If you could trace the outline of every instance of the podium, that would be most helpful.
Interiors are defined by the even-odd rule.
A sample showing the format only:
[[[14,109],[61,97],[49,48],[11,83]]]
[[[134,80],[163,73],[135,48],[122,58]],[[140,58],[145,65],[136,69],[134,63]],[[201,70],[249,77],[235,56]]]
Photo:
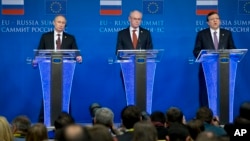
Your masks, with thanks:
[[[42,85],[44,109],[44,123],[47,127],[53,125],[53,124],[55,120],[62,111],[67,112],[69,112],[70,96],[72,83],[76,61],[75,59],[77,54],[79,54],[79,50],[34,50],[35,56],[35,60],[38,64],[38,65],[40,72],[41,81]]]
[[[202,65],[206,82],[209,108],[213,111],[214,115],[220,116],[220,120],[222,124],[228,123],[233,121],[233,114],[234,94],[235,84],[237,68],[237,64],[240,62],[247,52],[249,50],[245,49],[225,49],[221,50],[201,50],[195,62],[199,62],[203,64]]]
[[[137,105],[141,110],[146,111],[149,113],[151,113],[152,102],[153,92],[154,79],[156,67],[156,63],[160,61],[164,51],[163,49],[157,49],[153,50],[118,50],[116,58],[116,63],[120,63],[121,68],[122,72],[125,89],[127,105]]]

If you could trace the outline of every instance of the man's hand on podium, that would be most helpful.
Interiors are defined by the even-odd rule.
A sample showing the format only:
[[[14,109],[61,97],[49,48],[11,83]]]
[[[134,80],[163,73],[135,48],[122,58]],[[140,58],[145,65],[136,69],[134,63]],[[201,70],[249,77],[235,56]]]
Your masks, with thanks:
[[[82,56],[78,56],[77,55],[76,60],[78,63],[82,63]]]

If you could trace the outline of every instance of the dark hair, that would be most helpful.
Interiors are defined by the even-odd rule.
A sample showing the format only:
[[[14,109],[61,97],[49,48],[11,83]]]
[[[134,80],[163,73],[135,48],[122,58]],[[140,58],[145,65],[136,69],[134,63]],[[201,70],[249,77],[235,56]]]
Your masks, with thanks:
[[[166,118],[163,112],[159,111],[154,111],[150,116],[152,122],[159,122],[163,124],[167,123],[166,122]]]
[[[203,122],[211,123],[210,122],[212,121],[213,117],[213,113],[211,109],[207,107],[202,107],[200,108],[199,108],[196,114],[196,118],[202,121]]]
[[[137,106],[131,105],[126,106],[123,110],[122,109],[121,116],[122,122],[124,126],[128,129],[129,129],[133,128],[134,124],[139,121],[141,120],[141,111]]]
[[[136,123],[135,122],[134,129],[133,137],[132,141],[156,141],[157,139],[157,131],[153,124],[151,122],[147,121],[143,120],[145,121],[140,121]]]
[[[218,12],[214,11],[212,11],[208,13],[206,17],[207,21],[209,21],[209,17],[212,15],[217,14],[218,16]]]
[[[168,123],[174,123],[175,122],[182,123],[183,118],[183,114],[181,110],[179,108],[175,107],[171,107],[167,110],[166,114],[166,118]]]
[[[241,104],[239,111],[239,116],[248,120],[250,120],[250,102],[243,102],[245,103]]]
[[[195,139],[196,141],[197,136],[202,132],[206,129],[205,128],[204,125],[202,121],[197,119],[192,119],[194,120],[190,120],[186,125],[188,130],[189,130],[190,135],[194,141]]]
[[[109,128],[107,128],[103,125],[99,124],[95,124],[94,126],[87,128],[90,138],[91,139],[87,141],[113,141],[113,138],[111,134],[108,129]]]
[[[169,128],[168,131],[168,135],[170,139],[170,141],[185,141],[188,136],[189,136],[189,132],[186,126],[180,123],[172,123]]]
[[[95,114],[96,110],[102,107],[103,106],[101,106],[97,103],[92,103],[89,107],[89,111],[92,118],[96,115]]]
[[[60,114],[54,122],[55,129],[60,129],[70,124],[71,124],[75,123],[74,119],[69,113],[65,112],[61,112]]]
[[[27,116],[21,115],[19,116],[17,116],[12,122],[12,126],[14,129],[15,127],[17,131],[21,131],[23,133],[21,134],[26,134],[28,130],[31,126],[31,122],[30,120]]]

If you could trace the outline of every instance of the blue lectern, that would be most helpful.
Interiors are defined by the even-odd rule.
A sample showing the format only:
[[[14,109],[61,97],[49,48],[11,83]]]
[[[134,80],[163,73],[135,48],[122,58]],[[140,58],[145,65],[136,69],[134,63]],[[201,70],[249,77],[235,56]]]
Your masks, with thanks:
[[[147,113],[151,113],[152,102],[153,92],[154,79],[157,61],[158,63],[161,59],[162,55],[164,51],[163,49],[156,49],[154,50],[119,50],[118,49],[116,62],[120,64],[122,71],[125,88],[126,95],[127,105],[136,105],[143,110],[149,112]]]
[[[234,94],[235,82],[236,78],[237,66],[238,62],[240,62],[245,55],[247,51],[247,49],[224,49],[222,50],[201,50],[198,57],[197,58],[196,62],[198,62],[202,63],[202,65],[206,82],[208,97],[209,108],[213,111],[214,115],[215,115],[219,116],[222,124],[230,122],[234,121],[233,120],[233,114]]]
[[[69,112],[69,108],[71,89],[76,62],[75,57],[76,59],[76,54],[79,54],[79,50],[34,50],[35,54],[35,59],[37,62],[39,67],[41,79],[43,95],[44,111],[44,124],[47,126],[51,126],[57,117],[62,111],[67,112]]]

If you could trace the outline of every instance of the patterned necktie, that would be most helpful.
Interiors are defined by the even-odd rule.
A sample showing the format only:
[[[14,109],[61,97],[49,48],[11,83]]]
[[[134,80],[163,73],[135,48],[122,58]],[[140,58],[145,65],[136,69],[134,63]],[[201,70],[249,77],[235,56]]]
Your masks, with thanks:
[[[219,44],[217,36],[217,32],[215,30],[214,35],[214,44],[215,50],[218,50],[218,42]]]
[[[137,44],[138,40],[135,32],[138,30],[133,30],[133,35],[132,33],[133,38],[132,36],[133,44],[134,49],[136,49]]]
[[[57,49],[60,49],[61,47],[61,43],[60,34],[57,34],[58,38],[57,37],[56,43]]]

